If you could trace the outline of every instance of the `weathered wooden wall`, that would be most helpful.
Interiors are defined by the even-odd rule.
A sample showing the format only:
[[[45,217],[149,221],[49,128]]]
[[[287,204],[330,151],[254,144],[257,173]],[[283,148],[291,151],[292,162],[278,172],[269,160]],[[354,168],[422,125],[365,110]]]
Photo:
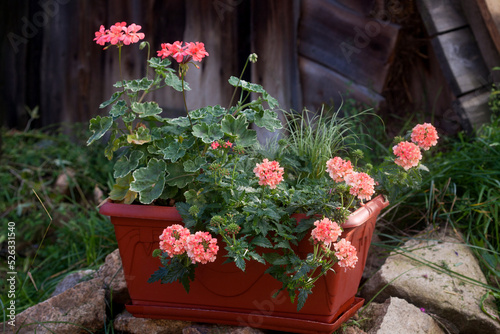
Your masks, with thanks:
[[[39,105],[41,114],[40,126],[63,122],[87,121],[89,117],[99,113],[98,105],[113,93],[112,84],[119,80],[118,56],[116,48],[103,49],[92,40],[100,25],[108,26],[119,21],[134,22],[140,25],[152,47],[151,52],[155,55],[162,42],[172,42],[176,40],[193,41],[203,41],[210,55],[201,65],[200,70],[190,69],[187,79],[192,89],[188,96],[188,106],[193,109],[203,105],[219,103],[225,105],[229,102],[232,90],[227,82],[230,75],[238,75],[244,61],[250,50],[250,44],[245,31],[241,31],[240,23],[250,3],[246,1],[214,1],[190,0],[186,1],[92,0],[44,0],[53,5],[52,14],[39,5],[45,1],[23,0],[17,2],[2,2],[2,16],[11,18],[5,25],[7,38],[2,41],[2,64],[9,64],[4,68],[1,111],[6,115],[6,124],[20,127],[25,121],[25,106],[32,108]],[[146,50],[139,51],[137,44],[123,48],[123,76],[127,79],[145,76]],[[182,96],[178,93],[165,90],[151,95],[168,111],[174,114],[182,111]],[[40,17],[47,17],[43,23],[36,20]],[[28,29],[34,26],[33,33]]]
[[[397,27],[387,22],[376,22],[368,17],[375,0],[342,1],[322,0],[217,0],[211,1],[107,0],[21,0],[14,2],[1,2],[6,39],[2,43],[2,64],[7,64],[3,76],[1,109],[8,126],[21,128],[26,121],[25,107],[40,107],[41,119],[33,124],[38,126],[87,120],[99,112],[98,105],[113,93],[112,84],[119,79],[116,49],[104,50],[93,42],[94,33],[102,23],[107,27],[118,21],[141,24],[154,53],[162,42],[199,40],[204,42],[210,56],[203,61],[200,70],[190,69],[187,79],[193,89],[188,95],[188,107],[195,108],[209,104],[228,105],[232,91],[227,81],[230,75],[239,75],[248,54],[255,51],[259,56],[258,63],[252,66],[246,77],[264,85],[280,102],[283,109],[317,108],[324,102],[336,99],[350,90],[354,98],[377,105],[383,100],[381,94],[397,37]],[[123,49],[124,78],[136,78],[144,75],[146,53],[134,45]],[[181,95],[176,92],[166,91],[153,93],[151,98],[157,100],[167,113],[174,115],[182,112]],[[358,30],[369,32],[370,26],[377,29],[362,45],[357,45]],[[355,43],[348,51],[355,47],[358,51],[346,58],[345,47],[340,43]]]
[[[161,43],[179,40],[204,42],[210,56],[203,61],[199,70],[191,68],[186,79],[193,90],[187,94],[188,108],[217,104],[228,105],[233,89],[226,83],[230,75],[239,75],[247,56],[254,51],[260,60],[249,68],[245,78],[261,84],[278,99],[283,109],[318,109],[324,103],[339,105],[347,96],[376,107],[386,107],[393,113],[398,113],[398,96],[405,94],[404,107],[427,111],[437,106],[445,110],[452,94],[439,68],[433,60],[439,58],[439,50],[421,53],[419,49],[402,49],[409,36],[405,11],[414,7],[414,1],[377,0],[161,0],[18,0],[0,2],[1,28],[2,35],[0,61],[2,69],[0,87],[0,109],[4,126],[24,128],[27,120],[26,108],[40,107],[41,118],[32,124],[39,127],[59,123],[84,122],[101,111],[97,107],[113,93],[112,84],[119,80],[117,50],[113,48],[106,50],[92,41],[100,25],[109,26],[118,21],[140,24],[155,54]],[[133,45],[123,48],[124,79],[145,76],[146,52]],[[183,112],[182,96],[178,92],[166,90],[150,94],[164,109],[167,115],[177,115]],[[476,39],[482,34],[469,16],[468,22]],[[484,56],[492,47],[479,45]],[[494,3],[488,0],[473,0],[479,5]],[[482,31],[496,27],[494,20]],[[468,3],[464,0],[441,0],[440,4],[446,1]],[[450,18],[454,11],[440,17]],[[494,35],[489,45],[496,45]],[[460,24],[461,16],[452,22]],[[434,22],[425,17],[424,23]],[[416,59],[401,66],[408,59]],[[491,57],[489,64],[497,61]],[[429,92],[437,96],[425,96]]]

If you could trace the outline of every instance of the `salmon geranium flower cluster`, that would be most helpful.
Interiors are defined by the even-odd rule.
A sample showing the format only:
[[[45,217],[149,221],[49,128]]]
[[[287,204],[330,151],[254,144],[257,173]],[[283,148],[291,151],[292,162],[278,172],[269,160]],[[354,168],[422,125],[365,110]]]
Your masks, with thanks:
[[[278,184],[283,181],[284,168],[280,167],[279,162],[275,161],[270,161],[267,159],[263,159],[263,163],[257,164],[253,171],[259,179],[259,185],[267,186],[271,189],[275,189]]]
[[[142,27],[133,23],[127,26],[126,22],[117,22],[108,29],[101,25],[99,31],[95,32],[95,36],[94,40],[97,44],[102,45],[109,43],[117,46],[128,45],[139,42],[140,40],[144,39],[145,35],[144,33],[140,33],[139,31]]]
[[[199,231],[193,234],[186,228],[178,224],[174,224],[164,229],[162,234],[159,236],[160,240],[160,249],[167,254],[171,258],[185,254],[187,255],[193,264],[198,263],[205,264],[209,262],[214,262],[219,248],[217,244],[217,239],[212,237],[209,232],[203,232]]]
[[[350,161],[346,161],[339,157],[334,157],[326,162],[327,169],[326,170],[334,181],[338,183],[341,182],[345,182],[350,188],[350,194],[358,197],[361,201],[366,200],[370,200],[375,191],[374,189],[375,183],[374,179],[364,172],[355,172]]]
[[[317,248],[314,254],[320,258],[324,257],[326,261],[331,261],[329,255],[331,252],[330,248],[333,243],[334,252],[338,265],[346,270],[349,268],[353,269],[358,261],[357,252],[355,247],[349,241],[344,238],[339,239],[342,233],[342,230],[338,223],[327,218],[315,221],[314,224],[315,228],[311,232],[311,236],[314,242],[315,247]],[[322,247],[318,247],[319,244]]]
[[[393,152],[396,156],[395,163],[407,170],[418,165],[422,157],[420,149],[427,150],[431,147],[436,145],[439,138],[435,127],[428,123],[416,125],[412,130],[411,135],[411,142],[407,141],[402,141],[393,147]]]
[[[199,62],[206,56],[209,56],[208,52],[205,50],[204,43],[198,42],[192,42],[184,43],[180,41],[177,41],[173,43],[161,43],[161,50],[157,51],[157,55],[163,59],[170,56],[178,62],[184,64],[190,62],[191,60]]]

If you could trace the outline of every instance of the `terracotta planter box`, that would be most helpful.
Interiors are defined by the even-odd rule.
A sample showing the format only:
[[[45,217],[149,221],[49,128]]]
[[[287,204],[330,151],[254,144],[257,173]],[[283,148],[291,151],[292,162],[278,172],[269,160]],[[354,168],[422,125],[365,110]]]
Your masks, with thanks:
[[[363,304],[364,300],[355,297],[365,265],[367,255],[378,214],[389,203],[384,201],[382,196],[378,196],[351,215],[344,227],[343,236],[357,248],[359,259],[355,269],[345,271],[341,268],[334,267],[336,274],[330,273],[317,281],[312,293],[301,310],[296,312],[296,304],[291,303],[287,293],[283,292],[273,299],[274,294],[282,284],[263,272],[267,267],[254,261],[248,262],[244,273],[232,263],[222,264],[226,259],[222,256],[218,256],[216,262],[197,266],[195,281],[191,283],[191,291],[187,293],[180,283],[164,284],[146,282],[161,265],[160,260],[152,257],[153,250],[159,247],[159,236],[168,225],[181,223],[182,219],[175,208],[138,205],[126,205],[107,202],[100,209],[101,213],[110,217],[114,226],[127,284],[132,301],[127,310],[136,317],[161,318],[255,327],[302,333],[331,333],[354,314]],[[308,240],[304,240],[299,246],[299,252],[307,253],[312,248]]]

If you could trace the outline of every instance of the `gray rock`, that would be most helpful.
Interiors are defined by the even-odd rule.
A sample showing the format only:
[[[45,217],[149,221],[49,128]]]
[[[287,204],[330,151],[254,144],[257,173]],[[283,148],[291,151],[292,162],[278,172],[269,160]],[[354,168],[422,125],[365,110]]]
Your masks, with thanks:
[[[395,333],[402,334],[443,334],[445,333],[434,319],[417,307],[400,298],[393,297],[388,299],[382,304],[371,303],[362,314],[368,320],[362,324],[368,334],[391,334]]]
[[[114,320],[114,327],[116,331],[119,331],[124,334],[140,334],[144,333],[153,334],[175,334],[182,333],[183,329],[191,325],[192,323],[178,320],[157,319],[137,318],[132,316],[129,312],[125,311],[118,315]]]
[[[101,280],[108,294],[107,293],[108,298],[112,298],[113,303],[123,304],[127,304],[130,298],[122,266],[121,258],[118,249],[107,255],[104,264],[100,267],[95,275],[95,278]]]
[[[9,326],[13,333],[25,334],[32,333],[50,333],[67,334],[86,333],[96,331],[103,328],[106,315],[106,311],[105,292],[99,281],[92,280],[78,284],[62,293],[45,301],[27,309],[16,316],[16,326],[13,328]]]
[[[487,293],[487,289],[469,280],[461,279],[459,275],[486,284],[486,279],[481,271],[477,260],[468,247],[457,239],[449,236],[429,236],[425,238],[409,240],[401,249],[407,250],[391,254],[379,271],[365,284],[361,295],[368,300],[380,292],[375,301],[382,302],[392,296],[402,298],[413,304],[423,308],[452,324],[461,334],[470,333],[500,333],[500,325],[483,312],[480,307],[480,299]],[[496,314],[492,298],[487,298],[484,305],[491,314]]]
[[[87,269],[89,270],[83,270],[72,273],[68,275],[61,281],[57,285],[54,291],[51,296],[52,297],[56,296],[82,282],[87,280],[92,279],[95,272],[95,270]]]

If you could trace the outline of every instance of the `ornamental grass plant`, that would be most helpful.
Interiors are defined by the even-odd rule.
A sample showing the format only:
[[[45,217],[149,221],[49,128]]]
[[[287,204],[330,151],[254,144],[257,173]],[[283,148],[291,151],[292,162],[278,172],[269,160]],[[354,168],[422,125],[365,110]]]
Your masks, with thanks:
[[[333,270],[348,270],[357,264],[356,250],[346,239],[341,239],[342,225],[352,212],[374,196],[377,191],[383,193],[395,186],[414,186],[420,179],[420,151],[436,144],[438,132],[429,124],[418,125],[406,138],[398,138],[394,148],[395,157],[388,157],[382,166],[362,165],[362,152],[345,145],[344,137],[349,136],[348,120],[320,115],[312,120],[305,114],[287,114],[288,120],[284,127],[278,116],[278,101],[267,93],[262,86],[234,77],[228,79],[239,99],[228,108],[218,105],[189,110],[185,97],[190,91],[186,78],[188,69],[210,55],[202,42],[162,43],[157,56],[146,60],[154,74],[140,79],[119,81],[114,85],[118,90],[99,107],[109,109],[109,115],[96,117],[89,122],[93,134],[88,141],[89,145],[109,133],[105,155],[110,159],[117,155],[114,171],[115,184],[108,199],[118,203],[148,205],[168,205],[173,203],[183,219],[183,225],[177,224],[166,227],[158,239],[159,247],[152,255],[160,258],[162,267],[151,276],[149,282],[169,283],[179,281],[189,292],[190,284],[195,278],[195,268],[223,256],[244,272],[248,261],[256,261],[268,266],[267,273],[282,283],[282,290],[286,290],[299,309],[303,306],[317,279]],[[140,42],[145,37],[139,25],[120,22],[107,29],[102,26],[96,34],[96,44],[118,47],[119,59],[124,46]],[[162,108],[155,102],[147,100],[149,92],[169,87],[183,95],[186,115],[175,118],[162,117]],[[265,150],[259,148],[256,126],[272,132],[280,131],[283,137]],[[305,238],[309,238],[314,251],[302,258],[296,251],[296,245]],[[248,56],[243,72],[249,63],[257,61],[257,55]],[[306,214],[309,218],[298,221],[294,216],[298,213]],[[141,42],[140,48],[150,47],[147,42]],[[380,180],[372,178],[369,173],[380,176]],[[176,64],[177,71],[172,68],[172,63]]]

